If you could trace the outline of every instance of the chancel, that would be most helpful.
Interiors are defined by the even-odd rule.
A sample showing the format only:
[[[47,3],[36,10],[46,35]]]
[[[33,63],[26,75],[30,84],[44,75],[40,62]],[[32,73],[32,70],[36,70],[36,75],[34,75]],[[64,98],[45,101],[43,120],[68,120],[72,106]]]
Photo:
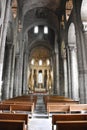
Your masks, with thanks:
[[[61,114],[69,113],[73,113],[86,114],[87,110],[87,56],[87,0],[0,0],[0,105],[0,109],[3,113],[4,110],[14,113],[17,111],[27,111],[29,118],[33,117],[30,122],[29,130],[38,129],[36,130],[45,129],[52,130],[52,117],[53,113],[63,113]],[[65,123],[57,122],[56,129],[61,130],[61,126],[66,124],[70,125],[71,122]],[[39,118],[49,125],[50,128],[43,126],[43,121],[39,124],[35,122],[35,127],[33,122],[37,120],[40,121]],[[22,122],[18,123],[18,127],[26,125]],[[83,121],[79,124],[82,124],[82,129],[87,122],[82,123]],[[79,122],[77,122],[76,129],[80,129],[78,127]],[[4,129],[4,127],[1,128],[0,124],[0,129]],[[51,119],[48,118],[51,117]]]

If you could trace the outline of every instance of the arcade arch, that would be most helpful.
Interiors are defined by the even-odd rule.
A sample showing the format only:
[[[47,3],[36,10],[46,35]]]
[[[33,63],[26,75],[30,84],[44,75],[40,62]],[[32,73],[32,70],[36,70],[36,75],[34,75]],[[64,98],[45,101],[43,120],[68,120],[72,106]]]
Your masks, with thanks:
[[[53,86],[52,87],[53,78],[52,78],[53,76],[51,59],[52,59],[50,50],[45,47],[41,46],[37,47],[36,46],[33,50],[32,48],[29,59],[29,70],[28,85],[29,89],[32,89],[30,90],[37,92],[35,91],[42,92],[40,91],[49,92],[51,91]]]

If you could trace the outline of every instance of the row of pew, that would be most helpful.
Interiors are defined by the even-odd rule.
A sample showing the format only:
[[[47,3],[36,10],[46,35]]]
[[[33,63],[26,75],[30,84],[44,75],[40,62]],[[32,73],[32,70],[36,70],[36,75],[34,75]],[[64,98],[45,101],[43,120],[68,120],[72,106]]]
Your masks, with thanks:
[[[2,112],[7,111],[11,112],[9,113],[20,111],[22,111],[30,113],[31,115],[31,117],[34,111],[35,105],[36,107],[37,96],[33,95],[22,95],[24,96],[20,96],[6,100],[5,100],[0,103],[0,109]]]
[[[52,115],[52,130],[86,130],[87,128],[87,114],[60,114],[56,115]],[[56,129],[54,129],[55,127],[53,126],[56,126]]]
[[[35,106],[36,106],[37,96],[33,95],[25,95],[21,96],[15,97],[14,98],[6,100],[0,102],[0,112],[1,110],[0,117],[0,129],[5,130],[28,130],[28,123],[30,115],[31,113],[31,117],[32,116]]]
[[[45,106],[49,117],[50,113],[60,112],[61,113],[71,113],[80,112],[78,113],[82,112],[81,113],[85,111],[87,111],[87,104],[80,104],[79,101],[75,101],[69,98],[68,98],[61,96],[55,96],[49,95],[51,96],[45,96],[43,97],[44,99]]]
[[[49,116],[51,112],[52,114],[52,130],[78,130],[76,129],[81,130],[86,130],[87,128],[87,104],[80,104],[79,101],[75,101],[69,98],[68,98],[61,96],[53,96],[51,95],[49,96],[50,95],[42,97],[45,99],[43,99],[48,113],[48,117]],[[55,113],[57,112],[57,114],[53,114]]]

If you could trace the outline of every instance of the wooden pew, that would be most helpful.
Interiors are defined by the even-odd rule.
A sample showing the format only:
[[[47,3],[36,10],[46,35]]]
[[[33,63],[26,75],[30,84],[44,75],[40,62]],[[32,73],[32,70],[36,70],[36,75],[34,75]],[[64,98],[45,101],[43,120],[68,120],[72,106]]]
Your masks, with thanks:
[[[17,104],[12,104],[8,103],[10,104],[0,104],[0,108],[1,112],[8,112],[12,113],[19,112],[20,113],[21,112],[25,113],[23,112],[28,112],[32,118],[32,116],[34,111],[34,105],[30,104],[31,105],[19,103]]]
[[[10,113],[10,104],[0,104],[0,108],[1,112],[4,112],[9,111]]]
[[[64,107],[65,104],[65,109],[67,104],[68,108],[70,104],[76,104],[80,102],[76,101],[75,101],[69,98],[67,98],[63,96],[53,96],[49,95],[51,96],[44,96],[44,100],[45,106],[47,110],[48,113],[53,112],[57,112],[57,109],[59,113],[59,109],[60,109],[60,113],[61,112],[63,112],[60,108],[59,107],[59,105]],[[65,112],[69,111],[69,109],[65,111],[63,111]]]
[[[25,111],[29,112],[31,114],[30,117],[34,114],[33,113],[36,103],[37,99],[37,96],[35,95],[22,95],[24,96],[20,96],[5,100],[1,102],[0,101],[1,106],[0,107],[1,107],[1,111],[4,111],[9,110],[11,112],[17,112],[20,111],[18,112],[23,111],[24,112]],[[5,106],[9,106],[8,110],[7,107]]]
[[[54,104],[56,105],[48,105],[47,108],[48,118],[50,114],[50,113],[54,112],[61,113],[68,113],[69,111],[69,105],[61,104],[56,104],[58,105]]]
[[[81,112],[86,112],[87,110],[87,104],[73,104],[71,105],[70,103],[70,110],[71,114],[73,111],[73,113],[78,112],[83,113]]]
[[[19,111],[25,112],[23,111],[27,112],[30,112],[31,116],[33,114],[34,108],[32,105],[19,104],[14,104],[12,105],[11,103],[10,107],[10,111],[13,112],[21,112]]]
[[[19,96],[5,100],[3,101],[19,101],[26,102],[24,101],[29,102],[34,102],[34,104],[37,100],[37,96],[35,95],[21,95],[23,96]]]
[[[25,121],[25,125],[28,125],[28,114],[24,114],[14,113],[16,114],[12,113],[0,113],[0,120],[21,120]]]
[[[0,130],[25,130],[25,122],[22,120],[0,120]],[[26,130],[27,130],[27,129],[26,128]]]
[[[73,121],[80,120],[78,121],[83,120],[87,120],[87,114],[71,114],[67,113],[69,114],[64,114],[52,115],[52,130],[54,130],[54,125],[56,125],[56,122],[59,121]]]
[[[48,96],[44,96],[43,98],[46,105],[47,102],[66,102],[64,103],[69,102],[74,102],[78,103],[78,101],[74,101],[73,99],[67,98],[63,96],[57,96],[52,95]]]
[[[80,121],[57,121],[56,124],[57,128],[56,126],[57,129],[55,130],[86,130],[87,128],[87,121],[82,121],[84,120]]]

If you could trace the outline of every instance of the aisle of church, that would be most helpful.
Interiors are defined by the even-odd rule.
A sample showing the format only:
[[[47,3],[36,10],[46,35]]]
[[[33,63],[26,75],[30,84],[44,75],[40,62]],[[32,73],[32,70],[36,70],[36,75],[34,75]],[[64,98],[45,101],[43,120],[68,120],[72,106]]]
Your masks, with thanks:
[[[43,118],[45,119],[41,118],[33,118],[29,120],[28,129],[29,130],[52,130],[51,118],[47,119]]]
[[[46,112],[45,107],[43,100],[43,95],[38,95],[37,98],[36,108],[33,114],[33,117],[29,119],[28,130],[52,130],[52,127],[51,118],[48,118],[48,116]]]

